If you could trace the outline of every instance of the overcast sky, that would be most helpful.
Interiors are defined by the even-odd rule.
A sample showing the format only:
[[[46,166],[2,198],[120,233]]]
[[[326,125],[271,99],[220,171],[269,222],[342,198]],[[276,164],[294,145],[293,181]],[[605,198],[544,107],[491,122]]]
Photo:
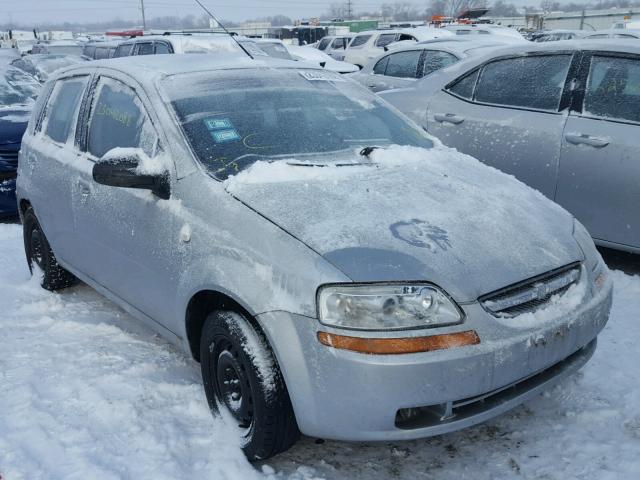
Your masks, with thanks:
[[[19,23],[38,22],[63,22],[104,21],[118,17],[127,20],[140,20],[140,0],[0,0],[0,24],[6,21]],[[203,0],[203,3],[219,17],[236,21],[259,17],[283,14],[293,18],[304,18],[318,15],[326,11],[329,4],[337,1],[331,0]],[[146,13],[148,18],[170,15],[182,16],[192,14],[199,16],[203,13],[193,0],[144,0]],[[369,11],[377,9],[386,0],[353,0],[355,11]],[[416,0],[415,3],[427,5],[427,0]]]

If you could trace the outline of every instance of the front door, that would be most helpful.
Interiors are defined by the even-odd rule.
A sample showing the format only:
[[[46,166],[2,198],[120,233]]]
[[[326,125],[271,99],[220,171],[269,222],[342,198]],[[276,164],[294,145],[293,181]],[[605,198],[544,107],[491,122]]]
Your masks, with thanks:
[[[82,190],[73,201],[75,229],[78,240],[78,254],[82,259],[81,270],[99,284],[163,325],[169,325],[177,287],[177,274],[181,261],[176,216],[178,208],[174,199],[162,200],[149,191],[107,186],[96,183],[91,174],[94,163],[111,157],[134,156],[140,160],[141,168],[150,171],[168,171],[175,178],[173,165],[161,151],[156,130],[138,93],[120,81],[102,76],[97,84],[88,116],[88,126],[83,167],[80,172]]]

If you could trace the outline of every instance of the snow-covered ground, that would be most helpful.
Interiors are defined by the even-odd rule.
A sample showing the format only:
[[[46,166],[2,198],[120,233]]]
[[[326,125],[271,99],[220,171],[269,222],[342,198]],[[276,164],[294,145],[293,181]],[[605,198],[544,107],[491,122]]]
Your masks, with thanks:
[[[185,478],[238,479],[280,478],[303,479],[493,479],[498,478],[632,480],[640,477],[640,277],[614,271],[615,297],[611,320],[601,336],[597,353],[585,369],[544,395],[491,422],[460,432],[424,440],[400,443],[353,444],[304,438],[290,451],[255,468],[246,461],[224,425],[212,418],[207,408],[197,364],[141,326],[127,314],[86,286],[78,286],[56,295],[45,291],[29,278],[24,259],[20,226],[0,223],[0,476],[3,480],[75,478],[108,479],[130,478],[177,479]]]

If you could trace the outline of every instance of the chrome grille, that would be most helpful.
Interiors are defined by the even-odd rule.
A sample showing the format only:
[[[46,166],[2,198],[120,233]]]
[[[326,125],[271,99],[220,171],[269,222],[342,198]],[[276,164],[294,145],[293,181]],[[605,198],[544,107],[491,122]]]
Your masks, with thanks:
[[[562,294],[579,281],[581,272],[579,262],[547,273],[512,286],[486,295],[479,299],[483,307],[495,316],[504,317],[513,317],[523,313],[532,312],[544,307],[553,296]]]

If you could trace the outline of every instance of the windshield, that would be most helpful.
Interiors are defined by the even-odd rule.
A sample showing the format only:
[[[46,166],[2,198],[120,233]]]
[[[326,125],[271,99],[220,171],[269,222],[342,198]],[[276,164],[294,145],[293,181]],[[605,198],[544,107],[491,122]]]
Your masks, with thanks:
[[[423,131],[397,114],[374,95],[336,73],[318,70],[265,70],[240,70],[202,73],[174,76],[164,81],[164,86],[184,132],[198,159],[217,178],[224,179],[246,168],[257,161],[286,157],[315,164],[336,161],[354,163],[354,153],[365,146],[381,146],[393,144],[417,146],[428,148],[433,144]],[[355,161],[368,161],[363,157],[358,157]]]
[[[0,107],[6,107],[10,106],[31,104],[37,96],[40,89],[40,85],[34,78],[17,68],[10,67],[0,71]]]
[[[294,60],[290,54],[287,49],[283,44],[272,42],[262,42],[258,44],[260,49],[264,51],[270,57],[283,59],[290,60]]]

